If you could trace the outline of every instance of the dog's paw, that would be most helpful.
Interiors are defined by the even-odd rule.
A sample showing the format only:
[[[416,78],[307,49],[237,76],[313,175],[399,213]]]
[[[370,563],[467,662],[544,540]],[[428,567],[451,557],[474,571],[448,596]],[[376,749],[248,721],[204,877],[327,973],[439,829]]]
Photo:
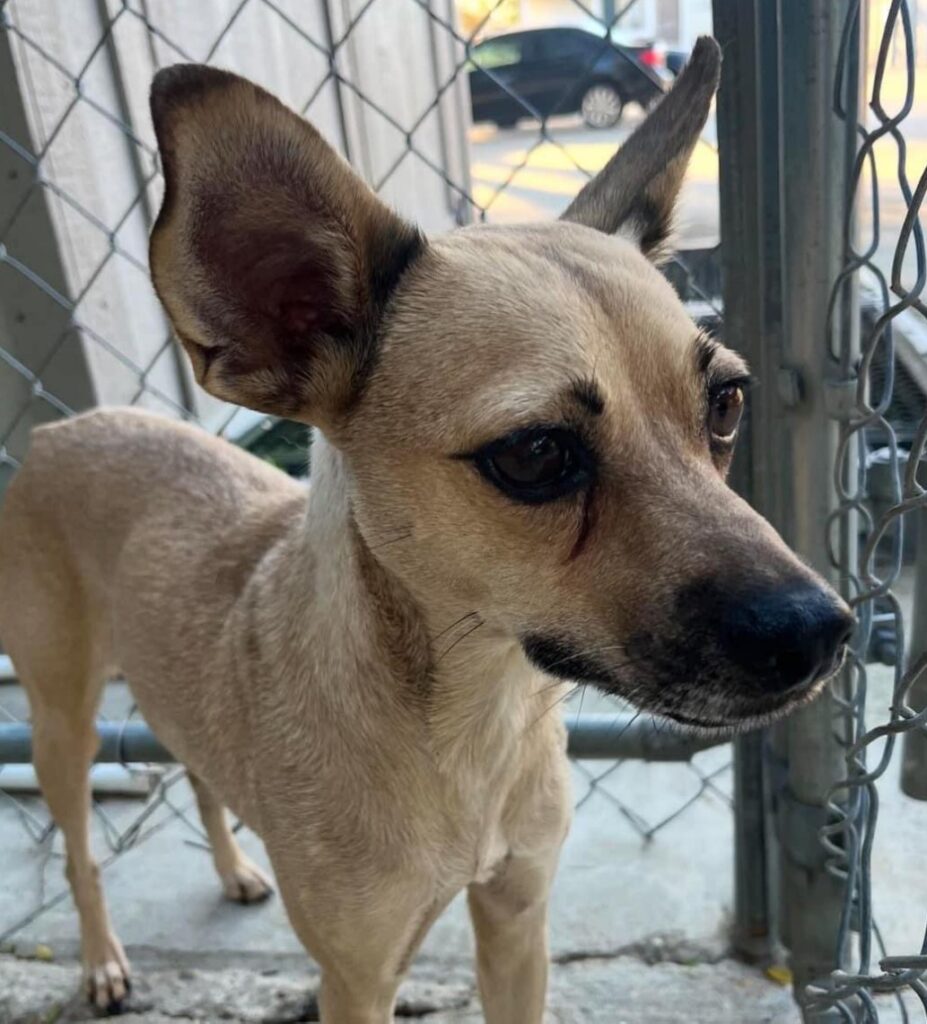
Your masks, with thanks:
[[[99,954],[86,957],[84,964],[84,979],[88,1000],[100,1011],[113,1014],[122,1012],[125,1001],[131,992],[131,982],[128,962],[119,940],[110,934]]]
[[[232,871],[222,876],[223,889],[226,897],[230,900],[244,904],[250,904],[264,901],[272,895],[274,890],[271,881],[263,871],[250,860],[242,856]]]

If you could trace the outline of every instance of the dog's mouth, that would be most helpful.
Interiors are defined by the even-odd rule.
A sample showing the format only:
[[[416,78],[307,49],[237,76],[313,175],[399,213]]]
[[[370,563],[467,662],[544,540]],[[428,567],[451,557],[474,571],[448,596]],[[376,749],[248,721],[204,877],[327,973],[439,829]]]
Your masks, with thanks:
[[[813,695],[800,697],[759,708],[739,708],[726,715],[716,718],[680,712],[676,709],[663,709],[655,712],[688,730],[704,734],[730,736],[766,726],[778,720],[811,700],[818,694],[816,690]]]
[[[602,661],[594,650],[584,651],[569,641],[539,634],[528,634],[520,640],[527,659],[543,672],[558,678],[592,684],[607,692],[617,692],[621,685],[617,672]]]
[[[686,727],[710,730],[729,730],[735,727],[741,719],[713,719],[696,717],[676,712],[665,711],[661,714],[670,720]]]
[[[768,725],[814,700],[843,666],[846,654],[845,650],[835,659],[827,674],[781,694],[749,693],[749,684],[725,680],[723,670],[707,671],[703,665],[683,687],[679,680],[687,675],[687,666],[680,664],[667,665],[660,659],[630,659],[615,667],[607,665],[595,649],[584,650],[562,639],[532,634],[522,638],[522,646],[529,661],[549,675],[578,683],[592,685],[604,693],[627,700],[641,710],[669,720],[688,730],[717,735],[738,733]]]

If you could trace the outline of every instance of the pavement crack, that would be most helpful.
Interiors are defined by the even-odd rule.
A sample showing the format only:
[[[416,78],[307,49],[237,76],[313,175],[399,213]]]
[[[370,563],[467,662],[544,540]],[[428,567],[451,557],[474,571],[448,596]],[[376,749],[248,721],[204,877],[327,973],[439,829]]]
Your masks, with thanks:
[[[611,948],[569,951],[552,957],[552,963],[559,965],[567,965],[576,963],[609,961],[621,958],[636,958],[649,966],[660,964],[677,964],[682,966],[709,965],[715,964],[731,955],[730,947],[724,942],[714,941],[696,941],[675,933],[651,935],[637,941]]]
[[[467,1005],[469,1001],[434,1002],[420,999],[404,1000],[400,997],[395,1010],[395,1019],[422,1019],[447,1010],[460,1008]],[[272,1014],[261,1019],[261,1024],[315,1024],[321,1020],[316,998],[313,994],[304,1005],[293,1012]]]
[[[261,1019],[261,1024],[313,1024],[320,1021],[320,1014],[316,993],[309,993],[304,1001],[288,1011],[275,1013],[266,1016]]]

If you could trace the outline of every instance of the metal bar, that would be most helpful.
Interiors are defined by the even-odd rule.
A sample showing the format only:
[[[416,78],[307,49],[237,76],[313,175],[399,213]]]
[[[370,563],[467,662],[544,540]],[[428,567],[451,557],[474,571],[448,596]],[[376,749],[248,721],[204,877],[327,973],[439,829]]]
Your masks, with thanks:
[[[646,719],[632,713],[590,714],[583,715],[567,714],[565,720],[569,734],[569,756],[581,759],[638,759],[648,761],[688,761],[697,752],[726,742],[728,737],[700,735],[681,731],[669,723]],[[102,763],[171,762],[175,760],[144,722],[97,722],[97,731],[100,738],[100,748],[95,760]],[[2,723],[0,727],[0,765],[31,762],[31,727],[25,723]]]
[[[731,736],[705,735],[684,731],[672,723],[625,712],[616,714],[565,715],[565,720],[569,734],[568,756],[579,759],[635,759],[647,761],[688,761],[695,753],[728,742]]]
[[[734,799],[735,821],[734,844],[735,872],[735,895],[732,943],[738,954],[753,962],[764,963],[773,959],[776,947],[775,910],[773,888],[774,870],[772,862],[768,800],[768,787],[765,757],[766,730],[760,730],[738,738],[734,745]]]
[[[780,162],[782,186],[783,364],[779,374],[786,374],[795,387],[784,398],[783,425],[791,462],[786,491],[789,512],[781,527],[789,544],[821,573],[837,579],[825,546],[828,519],[837,505],[833,477],[837,446],[837,421],[832,417],[827,389],[839,384],[841,367],[831,354],[828,315],[830,293],[842,267],[848,148],[846,133],[856,129],[836,116],[832,101],[840,39],[852,0],[779,0],[781,99]],[[828,804],[835,784],[846,776],[844,753],[847,723],[831,690],[788,719],[777,728],[777,742],[786,762],[783,783],[777,795],[780,850],[781,916],[797,998],[801,1001],[808,985],[848,966],[849,942],[839,940],[847,880],[828,870],[819,831],[830,819]],[[837,1008],[822,1011],[806,1010],[805,1020],[846,1020]]]
[[[102,763],[91,766],[89,774],[92,795],[149,797],[155,788],[156,782],[167,768],[152,768],[148,766],[139,771],[117,763]],[[0,790],[8,794],[25,794],[32,795],[42,791],[34,767],[30,764],[0,764]]]
[[[144,722],[129,722],[123,723],[97,722],[97,731],[100,738],[100,748],[94,761],[104,763],[170,762],[175,760],[168,750],[163,746]],[[32,759],[32,749],[31,745],[32,729],[27,723],[0,723],[0,764],[29,763]]]
[[[927,507],[922,507],[916,512],[917,520],[918,554],[915,564],[915,576],[912,617],[911,622],[909,664],[915,664],[927,649],[927,558],[922,553],[924,549],[921,545],[927,546]],[[927,800],[927,733],[921,729],[914,729],[905,733],[903,741],[903,757],[901,773],[901,788],[906,795],[918,800]],[[927,673],[916,678],[907,693],[906,702],[917,713],[927,706]]]
[[[832,93],[839,40],[851,0],[714,0],[715,30],[726,56],[718,107],[726,339],[745,354],[761,384],[751,397],[750,418],[741,444],[747,464],[734,465],[733,484],[779,530],[788,543],[825,575],[835,575],[827,561],[826,524],[836,502],[832,480],[836,446],[836,421],[829,416],[828,384],[838,380],[842,368],[831,361],[827,318],[829,293],[841,267],[847,153],[854,149],[848,126],[833,113]],[[836,949],[844,886],[827,870],[818,832],[827,819],[827,800],[835,781],[845,775],[838,708],[829,694],[772,731],[767,741],[750,737],[738,741],[735,754],[735,946],[743,954],[761,958],[774,954],[777,935],[788,945],[797,996],[809,982],[846,965],[846,949]],[[778,829],[770,827],[774,804]]]
[[[771,442],[779,428],[781,411],[776,385],[781,364],[781,302],[780,187],[778,158],[779,84],[775,7],[760,10],[755,0],[713,0],[714,32],[725,54],[717,105],[720,211],[725,340],[744,354],[763,386],[751,395],[731,475],[732,487],[771,521],[782,522],[786,473],[783,463],[785,446]],[[771,864],[764,731],[737,738],[734,747],[734,810],[735,910],[731,941],[739,954],[751,960],[770,961],[775,952],[774,873]]]

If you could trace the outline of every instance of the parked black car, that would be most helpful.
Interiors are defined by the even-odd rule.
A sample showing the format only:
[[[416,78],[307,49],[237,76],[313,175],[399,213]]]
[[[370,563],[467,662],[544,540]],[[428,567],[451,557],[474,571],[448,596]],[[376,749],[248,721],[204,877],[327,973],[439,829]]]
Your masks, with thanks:
[[[687,61],[689,56],[688,52],[680,51],[668,51],[665,56],[666,69],[675,77],[679,74]]]
[[[646,108],[664,91],[658,70],[663,58],[652,47],[624,47],[579,28],[553,28],[512,32],[483,40],[471,50],[470,90],[474,123],[489,121],[504,127],[513,126],[519,118],[579,112],[589,127],[606,128],[619,123],[625,104],[634,100]]]

